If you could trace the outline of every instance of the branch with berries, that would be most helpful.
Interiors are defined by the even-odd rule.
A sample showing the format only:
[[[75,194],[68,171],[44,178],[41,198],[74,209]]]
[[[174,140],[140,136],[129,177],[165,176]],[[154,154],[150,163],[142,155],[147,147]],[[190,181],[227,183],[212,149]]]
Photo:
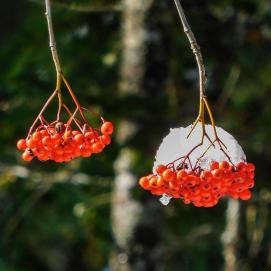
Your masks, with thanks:
[[[41,161],[45,161],[52,160],[56,162],[67,162],[78,157],[89,157],[93,154],[101,153],[105,147],[111,143],[111,135],[114,129],[113,124],[97,114],[93,110],[82,107],[77,98],[69,83],[65,77],[62,71],[59,59],[53,30],[50,0],[45,0],[46,10],[45,14],[47,19],[49,36],[49,45],[51,50],[52,56],[56,71],[56,85],[55,89],[43,106],[30,128],[28,134],[25,139],[20,139],[17,143],[17,148],[23,151],[22,156],[23,160],[30,161],[35,157]],[[48,121],[44,114],[47,108],[56,97],[58,98],[58,108],[56,114],[56,119],[52,121]],[[62,85],[64,85],[72,100],[75,106],[75,110],[71,110],[64,102],[62,96]],[[94,118],[100,120],[100,127],[95,127],[90,123],[85,115],[86,111],[90,112]],[[64,121],[64,113],[66,121]]]
[[[182,23],[183,29],[189,41],[198,66],[199,78],[199,112],[197,117],[191,127],[172,129],[167,137],[165,137],[157,152],[156,159],[154,164],[153,173],[139,179],[139,184],[143,189],[148,190],[154,195],[163,195],[161,202],[166,205],[171,198],[181,198],[185,204],[191,203],[197,207],[212,207],[216,205],[222,197],[229,196],[236,199],[247,200],[252,196],[250,190],[254,185],[255,167],[252,163],[246,163],[246,159],[242,149],[234,138],[222,129],[216,126],[214,117],[206,95],[206,82],[207,80],[201,50],[189,25],[179,0],[174,0],[179,15]],[[211,125],[206,125],[206,114],[210,121]],[[225,144],[225,139],[229,144]]]

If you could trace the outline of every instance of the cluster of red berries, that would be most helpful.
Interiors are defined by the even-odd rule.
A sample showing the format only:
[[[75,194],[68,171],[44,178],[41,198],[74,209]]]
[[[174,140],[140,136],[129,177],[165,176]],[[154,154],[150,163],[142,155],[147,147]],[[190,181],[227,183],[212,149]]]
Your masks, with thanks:
[[[152,194],[157,195],[165,194],[174,198],[181,198],[185,204],[191,203],[197,207],[213,207],[218,203],[219,199],[225,196],[229,196],[236,199],[247,200],[251,198],[251,193],[249,189],[254,186],[255,166],[251,163],[247,163],[241,162],[235,166],[230,165],[227,161],[221,162],[212,162],[210,166],[210,170],[190,171],[184,169],[174,170],[164,165],[159,165],[156,169],[157,174],[153,174],[143,177],[139,181],[139,185],[146,190],[150,190]]]
[[[42,125],[36,129],[37,130],[25,139],[20,139],[17,143],[17,149],[24,151],[22,155],[23,160],[30,161],[35,157],[41,161],[45,161],[52,160],[56,162],[67,162],[73,159],[81,156],[84,157],[89,157],[93,154],[96,154],[102,152],[106,145],[110,145],[111,141],[110,135],[113,133],[113,123],[105,121],[102,125],[100,129],[89,128],[85,128],[84,131],[74,130],[67,124],[63,124],[62,122],[58,122],[54,125],[46,126]]]

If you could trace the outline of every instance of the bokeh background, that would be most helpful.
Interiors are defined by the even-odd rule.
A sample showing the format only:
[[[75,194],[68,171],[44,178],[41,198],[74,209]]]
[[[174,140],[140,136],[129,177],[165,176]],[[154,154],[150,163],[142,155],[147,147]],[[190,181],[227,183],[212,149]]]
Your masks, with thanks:
[[[15,147],[17,138],[25,137],[35,116],[55,86],[55,73],[48,45],[47,25],[44,15],[44,1],[2,1],[0,12],[0,60],[0,271],[129,271],[183,271],[251,271],[271,270],[271,222],[270,217],[271,187],[270,178],[271,148],[270,140],[271,132],[271,1],[247,0],[181,0],[193,30],[202,49],[208,73],[208,95],[216,117],[217,125],[222,126],[236,137],[246,152],[248,160],[256,164],[257,170],[253,199],[247,202],[224,200],[214,208],[204,209],[187,206],[175,199],[166,207],[161,206],[157,199],[137,187],[137,178],[150,172],[157,147],[171,127],[188,126],[196,117],[198,105],[197,72],[195,61],[181,26],[173,1],[135,0],[53,0],[53,17],[57,43],[63,69],[81,102],[86,106],[92,105],[95,110],[115,123],[116,131],[113,142],[102,154],[88,159],[78,159],[67,164],[43,163],[34,161],[29,164],[24,163]],[[53,119],[56,113],[53,106],[46,116]]]

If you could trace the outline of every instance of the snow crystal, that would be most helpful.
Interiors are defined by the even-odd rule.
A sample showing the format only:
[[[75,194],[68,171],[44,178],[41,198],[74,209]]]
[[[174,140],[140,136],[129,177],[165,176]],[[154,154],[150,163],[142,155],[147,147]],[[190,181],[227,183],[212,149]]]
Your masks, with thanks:
[[[163,194],[161,198],[159,199],[162,204],[166,206],[167,205],[169,204],[172,197],[168,196],[167,194]]]

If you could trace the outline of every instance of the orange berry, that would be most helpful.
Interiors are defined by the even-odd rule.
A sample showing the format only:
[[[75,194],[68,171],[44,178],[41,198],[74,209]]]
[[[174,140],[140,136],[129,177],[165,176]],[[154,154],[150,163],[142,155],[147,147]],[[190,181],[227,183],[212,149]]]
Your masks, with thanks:
[[[173,181],[174,182],[170,181],[172,182],[169,182],[169,188],[173,191],[178,191],[179,189],[179,187],[177,183]]]
[[[42,143],[43,145],[48,146],[52,145],[53,144],[52,140],[50,136],[45,136],[44,138],[43,136]]]
[[[229,194],[232,198],[237,199],[239,198],[239,193],[238,193],[235,191],[230,189],[228,193],[229,193]]]
[[[81,134],[81,132],[77,130],[73,130],[75,131],[72,131],[72,135],[74,136],[78,134]]]
[[[251,172],[255,171],[255,165],[252,163],[248,163],[246,166],[246,170],[250,172]]]
[[[92,152],[88,150],[85,150],[81,151],[82,158],[83,157],[85,157],[86,158],[91,156],[92,154]]]
[[[164,165],[158,165],[156,168],[156,173],[160,175],[162,175],[162,173],[168,168]]]
[[[32,138],[31,136],[31,138],[26,140],[26,144],[28,148],[35,148],[37,144],[37,142],[35,142]]]
[[[55,153],[53,154],[59,155],[63,155],[64,154],[64,150],[63,147],[58,146],[56,145],[53,152]]]
[[[177,173],[177,181],[181,182],[185,181],[186,177],[188,176],[187,172],[183,169],[181,171],[180,169]]]
[[[246,164],[243,162],[241,162],[236,165],[236,169],[239,171],[244,171],[246,168]]]
[[[155,176],[151,177],[151,179],[149,180],[149,184],[151,188],[157,188],[157,180],[158,180],[157,176]]]
[[[63,136],[64,141],[66,141],[72,138],[72,132],[70,131],[66,131]]]
[[[21,139],[17,141],[17,148],[20,150],[25,150],[27,148],[26,141],[25,139]]]
[[[46,129],[42,129],[41,131],[40,129],[40,132],[42,136],[43,137],[48,135],[48,131]]]
[[[31,152],[32,151],[27,150],[26,149],[22,155],[22,158],[23,160],[28,162],[32,160],[34,157]]]
[[[141,179],[140,177],[139,184],[143,189],[148,189],[149,187],[149,179],[146,177],[142,177]]]
[[[224,171],[221,169],[214,169],[216,170],[212,170],[212,175],[215,177],[219,178],[223,176],[224,175]]]
[[[57,133],[51,136],[52,141],[57,142],[60,140],[61,136],[62,135]]]
[[[249,179],[245,182],[245,186],[248,188],[253,188],[255,184],[255,181],[251,179]]]
[[[92,149],[93,153],[99,153],[103,151],[103,145],[102,144],[97,142],[98,143],[94,143],[92,146]]]
[[[113,132],[114,128],[112,123],[110,122],[104,122],[102,126],[101,125],[101,130],[102,134],[107,135],[111,135]]]
[[[186,203],[186,205],[191,203],[192,202],[188,199],[186,199],[182,202],[184,202],[185,205]]]
[[[219,163],[219,169],[226,170],[230,168],[230,164],[226,161],[223,161]]]
[[[212,178],[213,178],[213,174],[209,171],[202,171],[200,177],[203,179],[208,180]]]
[[[158,188],[155,188],[151,190],[151,193],[154,195],[160,196],[161,195],[164,193],[163,190],[162,190]]]
[[[73,139],[75,143],[76,142],[78,144],[82,144],[84,140],[84,135],[79,133],[75,135]]]
[[[162,176],[165,181],[169,182],[174,180],[176,176],[176,175],[172,170],[168,169],[167,168],[164,172],[163,170]]]
[[[85,138],[85,139],[89,140],[97,138],[97,134],[94,132],[87,132],[84,134]]]
[[[249,190],[246,190],[242,191],[239,195],[240,199],[245,200],[249,200],[252,196],[251,192]]]
[[[253,179],[254,179],[255,175],[256,174],[252,171],[248,173],[248,178]]]
[[[164,180],[160,175],[157,179],[157,186],[160,187],[164,186],[165,182]]]
[[[211,169],[212,170],[220,168],[219,167],[219,163],[215,161],[213,162],[212,162],[210,167]]]
[[[111,139],[110,136],[106,135],[102,135],[100,138],[101,142],[106,145],[109,145],[111,143]]]
[[[42,134],[38,131],[36,132],[34,132],[31,138],[34,140],[32,141],[40,141],[42,138]]]

